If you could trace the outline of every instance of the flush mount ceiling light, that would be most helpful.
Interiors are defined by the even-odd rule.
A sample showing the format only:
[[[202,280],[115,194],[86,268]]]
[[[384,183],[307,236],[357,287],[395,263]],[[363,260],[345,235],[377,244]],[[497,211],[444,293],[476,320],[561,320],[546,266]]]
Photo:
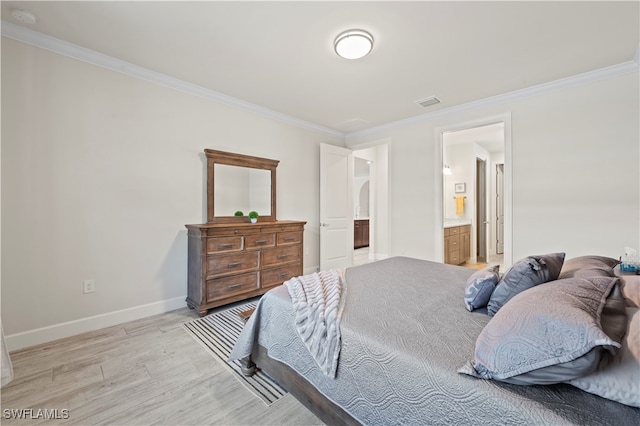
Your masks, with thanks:
[[[358,59],[364,57],[372,50],[373,44],[373,38],[371,34],[366,31],[357,29],[351,29],[343,32],[337,36],[334,42],[334,47],[337,54],[341,57],[348,59]]]

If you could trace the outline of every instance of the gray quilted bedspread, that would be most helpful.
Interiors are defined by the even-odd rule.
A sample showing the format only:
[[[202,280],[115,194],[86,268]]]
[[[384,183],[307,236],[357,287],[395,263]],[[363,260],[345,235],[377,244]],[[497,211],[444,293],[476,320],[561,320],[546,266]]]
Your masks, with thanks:
[[[336,378],[332,379],[322,373],[296,334],[293,324],[293,312],[287,291],[282,285],[265,294],[241,335],[231,355],[232,360],[250,355],[255,340],[267,349],[271,357],[290,366],[361,423],[367,425],[640,425],[640,410],[595,396],[568,385],[536,386],[521,386],[474,378],[456,373],[458,368],[473,357],[476,338],[490,318],[480,311],[467,312],[463,300],[465,280],[474,270],[466,268],[402,257],[397,257],[345,270],[346,296],[341,325],[342,345]]]

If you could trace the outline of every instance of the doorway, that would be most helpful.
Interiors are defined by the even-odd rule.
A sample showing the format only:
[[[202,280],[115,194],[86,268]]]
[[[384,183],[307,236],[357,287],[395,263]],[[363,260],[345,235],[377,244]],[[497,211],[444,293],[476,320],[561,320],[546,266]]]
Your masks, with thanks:
[[[326,270],[330,268],[351,266],[355,263],[366,263],[388,257],[389,237],[389,224],[388,141],[384,140],[353,149],[337,147],[321,143],[320,180],[320,259],[319,270]],[[354,256],[354,220],[363,218],[364,210],[368,210],[369,226],[369,248],[365,258]],[[369,171],[368,191],[354,191],[354,166],[356,157],[365,160]],[[354,199],[354,194],[363,194],[368,192],[368,209],[364,208],[365,200]],[[331,221],[340,217],[341,223],[336,225]],[[354,206],[359,206],[359,212],[355,210]]]
[[[358,201],[360,207],[358,211],[354,211],[354,220],[368,220],[368,249],[357,249],[361,253],[355,253],[359,256],[354,256],[354,264],[367,263],[387,258],[389,247],[389,219],[390,215],[389,196],[389,153],[389,140],[384,139],[362,146],[354,147],[353,153],[355,157],[364,160],[363,168],[365,174],[368,167],[368,192],[365,184],[359,186],[361,194],[369,192],[368,209],[366,207],[367,201],[364,195]],[[354,182],[360,178],[355,177]],[[361,178],[362,182],[366,178]]]
[[[435,236],[444,235],[444,226],[450,226],[453,219],[471,225],[471,255],[468,263],[481,265],[486,262],[503,266],[511,266],[511,199],[510,195],[511,181],[510,155],[511,149],[510,126],[510,115],[506,114],[501,116],[435,129],[437,155],[442,161],[440,170],[436,170],[437,194],[439,194],[436,215],[442,219],[436,225]],[[451,206],[455,198],[454,188],[466,186],[467,190],[464,194],[466,207],[463,217],[455,215],[456,209]],[[435,245],[436,252],[444,259],[444,241],[437,237]],[[500,176],[495,172],[500,164]]]
[[[373,237],[371,230],[374,226],[373,220],[376,216],[371,214],[371,202],[374,197],[371,190],[371,170],[373,167],[373,160],[359,157],[359,151],[354,151],[354,178],[353,183],[354,187],[353,194],[354,199],[353,203],[354,211],[354,243],[353,266],[369,263],[373,260],[375,251]]]

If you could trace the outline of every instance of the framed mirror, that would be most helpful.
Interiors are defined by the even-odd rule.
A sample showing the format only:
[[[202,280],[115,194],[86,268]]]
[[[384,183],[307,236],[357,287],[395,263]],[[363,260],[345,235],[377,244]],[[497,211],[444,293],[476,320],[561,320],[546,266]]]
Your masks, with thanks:
[[[249,222],[248,214],[251,210],[259,213],[258,221],[276,221],[276,169],[279,161],[257,157],[214,150],[205,149],[205,154],[207,158],[207,223]],[[233,216],[237,210],[243,212],[244,216]]]

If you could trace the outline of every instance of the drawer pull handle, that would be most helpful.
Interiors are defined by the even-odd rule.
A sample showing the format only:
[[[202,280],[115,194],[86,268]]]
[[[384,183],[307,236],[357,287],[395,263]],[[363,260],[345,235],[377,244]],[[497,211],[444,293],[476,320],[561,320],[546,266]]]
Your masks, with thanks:
[[[237,289],[238,288],[242,287],[242,284],[233,284],[235,285],[230,285],[226,288],[229,290]]]
[[[279,259],[284,259],[288,258],[289,255],[285,254],[281,254],[276,257]]]
[[[220,244],[218,245],[218,249],[229,249],[233,247],[234,246],[230,243],[226,243],[224,244]]]
[[[286,237],[285,236],[284,241],[294,241],[295,239],[295,237]]]
[[[285,273],[281,273],[277,275],[278,280],[279,279],[283,279],[287,277],[289,275]]]
[[[255,244],[265,244],[269,241],[267,240],[257,240],[256,239]]]
[[[239,266],[242,265],[242,262],[230,262],[232,263],[228,263],[227,267],[230,268],[234,268]]]

